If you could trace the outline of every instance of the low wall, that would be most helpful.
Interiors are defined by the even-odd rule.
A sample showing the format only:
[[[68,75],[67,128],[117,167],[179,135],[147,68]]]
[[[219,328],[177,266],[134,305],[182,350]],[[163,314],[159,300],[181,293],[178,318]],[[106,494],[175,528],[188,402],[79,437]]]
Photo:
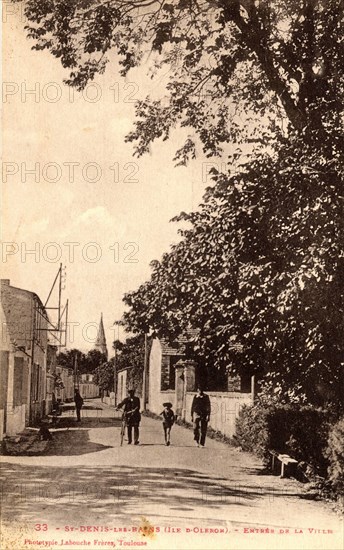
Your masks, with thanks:
[[[104,396],[102,400],[102,402],[106,404],[111,406],[115,406],[115,394],[114,392],[110,392],[110,396]]]
[[[211,413],[209,425],[214,430],[219,431],[227,437],[233,437],[235,430],[236,418],[238,418],[241,407],[245,404],[252,405],[252,398],[250,393],[246,393],[232,392],[228,393],[214,392],[207,392],[210,398],[211,406]],[[192,402],[195,392],[188,392],[186,396],[186,415],[185,419],[187,422],[191,422],[191,410]]]
[[[79,384],[79,389],[80,393],[83,398],[84,399],[97,398],[99,395],[99,386],[95,384],[92,382],[83,382]]]
[[[230,392],[226,393],[218,392],[207,392],[210,398],[211,406],[211,413],[209,425],[214,430],[219,431],[227,437],[231,437],[235,434],[236,422],[243,404],[252,405],[252,399],[251,393]],[[162,404],[166,401],[170,401],[173,405],[175,411],[175,391],[161,391],[155,394],[148,404],[148,409],[155,414],[160,414],[163,408]],[[185,420],[191,424],[191,410],[192,402],[195,392],[187,392],[185,406]]]

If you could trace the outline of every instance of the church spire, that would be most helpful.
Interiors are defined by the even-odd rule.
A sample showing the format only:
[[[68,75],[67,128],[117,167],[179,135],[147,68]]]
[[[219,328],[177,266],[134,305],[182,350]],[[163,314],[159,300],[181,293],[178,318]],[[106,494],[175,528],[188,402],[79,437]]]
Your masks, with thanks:
[[[103,314],[101,314],[97,337],[95,345],[95,349],[99,350],[102,353],[106,355],[106,358],[108,358],[108,352],[106,342],[105,332],[103,322]]]

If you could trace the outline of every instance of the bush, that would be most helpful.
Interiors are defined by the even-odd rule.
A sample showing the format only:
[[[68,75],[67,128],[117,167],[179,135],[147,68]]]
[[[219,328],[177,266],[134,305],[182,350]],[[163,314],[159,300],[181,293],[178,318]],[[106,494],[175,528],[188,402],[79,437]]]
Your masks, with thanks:
[[[327,451],[326,453],[330,464],[328,470],[329,479],[335,491],[344,496],[344,417],[335,424],[332,427],[329,434]]]
[[[236,422],[236,429],[235,440],[241,447],[245,451],[252,452],[263,459],[268,459],[268,449],[272,447],[271,440],[271,435],[268,429],[268,417],[271,412],[260,407],[244,405],[241,410],[239,417]]]
[[[255,453],[267,463],[269,459],[269,449],[289,454],[299,461],[305,462],[308,466],[309,471],[314,475],[319,475],[325,477],[329,466],[329,461],[326,451],[330,421],[332,417],[330,412],[307,405],[289,404],[277,404],[273,402],[269,405],[264,401],[258,401],[255,405],[243,407],[237,421],[236,440],[243,450]]]

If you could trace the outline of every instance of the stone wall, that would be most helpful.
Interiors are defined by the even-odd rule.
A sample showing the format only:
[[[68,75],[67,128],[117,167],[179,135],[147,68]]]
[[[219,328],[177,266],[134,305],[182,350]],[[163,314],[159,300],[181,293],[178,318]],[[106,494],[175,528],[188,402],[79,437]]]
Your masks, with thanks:
[[[211,413],[209,425],[214,430],[219,431],[227,437],[233,437],[235,430],[236,418],[238,418],[240,410],[244,404],[248,405],[252,404],[252,397],[250,393],[242,393],[230,392],[226,393],[218,392],[205,392],[209,395],[211,403]],[[191,423],[191,410],[192,402],[195,392],[188,392],[186,396],[186,421]]]

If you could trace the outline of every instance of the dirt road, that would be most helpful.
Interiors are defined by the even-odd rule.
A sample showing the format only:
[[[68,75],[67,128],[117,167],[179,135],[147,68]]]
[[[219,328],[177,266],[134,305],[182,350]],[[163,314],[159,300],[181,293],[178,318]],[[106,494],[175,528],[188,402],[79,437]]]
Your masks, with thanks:
[[[139,446],[119,445],[120,419],[114,417],[114,410],[96,401],[87,404],[94,409],[84,409],[82,422],[77,424],[72,416],[59,428],[54,431],[54,439],[46,456],[18,457],[2,457],[3,500],[2,511],[4,548],[18,549],[47,547],[64,548],[144,546],[151,548],[310,548],[343,548],[343,523],[325,503],[305,499],[302,485],[295,481],[264,474],[260,461],[255,457],[208,438],[204,449],[195,447],[191,431],[178,426],[172,428],[172,443],[169,448],[164,445],[162,427],[158,421],[143,417]]]

